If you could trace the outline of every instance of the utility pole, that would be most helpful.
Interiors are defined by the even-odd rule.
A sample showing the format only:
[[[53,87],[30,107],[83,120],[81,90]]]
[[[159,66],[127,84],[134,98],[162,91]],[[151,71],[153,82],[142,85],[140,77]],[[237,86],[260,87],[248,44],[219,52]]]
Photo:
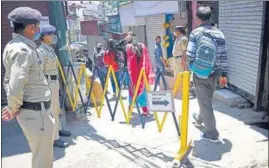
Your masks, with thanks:
[[[187,16],[188,20],[187,18],[188,22],[188,34],[189,36],[192,30],[192,19],[193,21],[192,15],[193,11],[192,13],[192,1],[186,1],[187,11],[188,11]]]
[[[50,23],[56,27],[58,38],[57,47],[58,49],[63,48],[63,47],[68,45],[67,42],[68,42],[66,37],[67,35],[67,25],[66,21],[64,3],[61,1],[48,1],[49,17]],[[70,54],[68,50],[56,50],[59,60],[65,72],[68,66],[68,64],[70,60]],[[65,123],[64,121],[63,127],[67,127],[67,119],[65,111],[66,109],[70,109],[71,105],[69,104],[67,99],[63,100],[61,100],[66,102],[65,107],[62,107],[64,119]],[[63,80],[64,79],[60,78],[60,93],[63,93],[60,95],[63,95],[64,89],[63,91],[64,85]],[[71,77],[68,81],[69,83],[70,81]],[[70,84],[68,87],[70,88]]]
[[[67,41],[66,37],[67,27],[64,9],[64,5],[62,1],[48,1],[49,17],[50,23],[56,27],[57,31],[58,39],[57,45],[58,49],[63,47],[67,45]],[[70,58],[70,55],[67,50],[59,50],[61,51],[56,51],[58,54],[59,59],[62,65],[63,66],[67,66],[69,62]]]

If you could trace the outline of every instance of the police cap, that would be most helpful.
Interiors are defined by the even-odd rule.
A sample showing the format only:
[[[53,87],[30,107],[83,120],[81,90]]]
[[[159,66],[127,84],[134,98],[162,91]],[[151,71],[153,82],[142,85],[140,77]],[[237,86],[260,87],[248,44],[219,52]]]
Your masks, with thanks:
[[[56,32],[56,28],[54,26],[50,25],[41,25],[40,28],[41,35],[49,35],[57,33]]]
[[[38,10],[30,8],[31,7],[18,7],[10,12],[7,18],[13,22],[23,24],[25,25],[30,24],[36,24],[40,22],[42,15]]]
[[[185,27],[180,25],[176,26],[175,25],[175,30],[180,30],[178,31],[182,30],[185,30]]]

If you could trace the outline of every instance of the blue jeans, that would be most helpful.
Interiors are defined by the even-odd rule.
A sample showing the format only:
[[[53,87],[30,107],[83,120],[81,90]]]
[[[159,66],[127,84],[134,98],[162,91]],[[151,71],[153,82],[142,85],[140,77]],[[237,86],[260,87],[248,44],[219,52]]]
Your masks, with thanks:
[[[115,74],[119,89],[121,87],[122,75],[122,71],[117,71],[119,72],[115,72]],[[113,93],[116,93],[116,87],[113,77],[112,76],[110,77],[113,91]]]
[[[125,87],[129,87],[128,86],[129,75],[127,73],[123,73],[125,74],[122,74],[122,81],[124,77],[125,78],[125,82],[121,84],[123,84]]]
[[[105,81],[106,77],[107,74],[105,69],[100,69],[102,68],[98,69],[98,74],[100,75],[98,75],[101,83],[103,87],[105,85]]]
[[[161,76],[159,75],[161,72],[164,72],[164,67],[161,66],[157,66],[155,70],[155,76],[156,77],[155,80],[156,82],[158,82],[156,86],[160,85],[161,80],[160,79]],[[159,80],[160,80],[160,81]],[[159,81],[159,82],[158,81]]]

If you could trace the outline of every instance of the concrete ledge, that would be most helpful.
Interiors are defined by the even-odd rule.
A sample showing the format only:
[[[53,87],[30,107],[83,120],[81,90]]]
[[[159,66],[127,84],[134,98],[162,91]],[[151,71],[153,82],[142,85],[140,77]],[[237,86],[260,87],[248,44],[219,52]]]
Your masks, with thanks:
[[[213,97],[214,99],[223,103],[229,106],[230,107],[238,107],[243,104],[247,104],[248,102],[248,100],[233,92],[227,89],[223,89],[215,91]]]

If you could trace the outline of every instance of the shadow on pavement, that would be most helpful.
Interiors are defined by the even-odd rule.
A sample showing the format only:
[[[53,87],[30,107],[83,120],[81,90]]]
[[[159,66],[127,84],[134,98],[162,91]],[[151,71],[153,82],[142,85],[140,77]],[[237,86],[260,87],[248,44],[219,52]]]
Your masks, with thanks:
[[[195,168],[192,162],[190,161],[189,156],[191,152],[193,147],[191,146],[190,146],[184,157],[182,159],[181,163],[183,168]]]
[[[88,140],[92,140],[97,142],[107,147],[107,148],[117,152],[124,157],[138,165],[139,167],[146,168],[164,168],[150,160],[151,158],[158,159],[164,162],[171,162],[173,159],[173,157],[167,155],[162,152],[158,152],[155,148],[135,147],[135,145],[125,143],[114,140],[107,139],[101,135],[99,135],[96,129],[90,125],[88,120],[78,120],[75,113],[67,113],[67,119],[68,127],[73,134],[69,137],[62,137],[60,138],[70,143],[70,145],[77,145],[74,141],[78,137],[82,136]],[[11,156],[25,153],[29,153],[30,151],[27,141],[19,125],[16,120],[6,123],[2,123],[2,157],[7,157]],[[65,149],[59,148],[54,148],[54,161],[60,159],[64,157],[66,152]]]
[[[2,129],[1,131],[2,135],[2,144],[1,142],[2,148],[2,157],[7,157],[31,152],[27,141],[25,137],[21,128],[16,119],[13,120],[8,122],[3,122],[1,123]],[[65,155],[65,150],[64,148],[60,148],[54,147],[54,160],[57,160],[63,158]],[[74,145],[76,144],[72,141],[72,136],[70,137],[61,137],[59,138],[66,141],[71,145],[69,146]]]
[[[89,120],[84,120],[86,121],[76,119],[75,114],[70,114],[68,115],[69,121],[67,122],[71,123],[69,127],[72,126],[73,129],[71,139],[75,139],[80,136],[84,137],[87,140],[92,140],[97,142],[107,147],[107,148],[117,152],[124,157],[130,160],[130,162],[134,162],[141,167],[146,168],[150,167],[151,168],[163,168],[151,161],[150,161],[146,159],[152,158],[156,158],[161,160],[164,162],[171,162],[173,159],[173,157],[167,155],[161,152],[155,152],[157,153],[151,152],[151,150],[155,150],[156,151],[156,149],[148,149],[144,147],[138,148],[131,144],[122,142],[118,142],[117,140],[109,139],[106,138],[101,135],[99,135],[96,129],[90,125]],[[62,157],[62,152],[61,154],[59,149],[56,153],[56,158],[58,158]],[[142,155],[143,157],[140,156]]]
[[[2,138],[1,147],[2,145],[2,152],[1,150],[2,157],[7,157],[20,154],[29,153],[30,151],[30,147],[29,149],[28,143],[16,119],[13,120],[8,122],[2,122],[1,124],[2,128],[1,132]]]
[[[173,159],[173,157],[168,156],[161,152],[155,153],[152,152],[148,149],[144,147],[138,148],[133,146],[132,144],[119,142],[116,140],[111,140],[107,139],[102,136],[97,134],[98,133],[93,132],[88,135],[84,135],[83,137],[88,140],[93,140],[98,142],[101,144],[106,146],[107,148],[117,152],[126,158],[128,158],[130,161],[135,162],[141,166],[141,167],[148,168],[148,167],[153,168],[161,168],[160,166],[156,164],[141,157],[140,153],[147,158],[156,158],[161,160],[165,162],[171,162]],[[134,157],[127,156],[123,151],[119,150],[122,149],[133,156]],[[143,164],[138,162],[136,162],[136,159],[142,160],[144,163]],[[139,153],[140,154],[137,154],[135,153]]]
[[[139,113],[135,113],[133,112],[131,117],[130,124],[133,128],[137,127],[137,126],[141,125],[141,128],[142,126],[139,115],[137,114]],[[152,114],[151,114],[147,117],[143,117],[145,121],[145,128],[147,124],[149,122],[155,121],[154,115]],[[126,122],[122,121],[124,122],[118,122],[121,124],[126,124]]]
[[[253,109],[244,109],[232,108],[222,104],[221,102],[215,102],[217,101],[213,102],[213,109],[218,112],[228,115],[238,120],[243,122],[247,125],[249,125],[249,127],[263,135],[268,139],[268,129],[265,129],[264,129],[254,125],[256,124],[251,125],[251,123],[255,122],[259,122],[268,123],[268,120],[265,120],[263,119],[264,115],[262,112],[258,113],[251,110]],[[268,124],[267,123],[267,128],[268,128]]]
[[[217,161],[222,159],[223,154],[231,151],[232,147],[232,143],[227,139],[223,139],[222,142],[216,143],[212,143],[206,140],[202,139],[198,141],[194,141],[193,148],[192,156],[199,158],[206,161]]]

